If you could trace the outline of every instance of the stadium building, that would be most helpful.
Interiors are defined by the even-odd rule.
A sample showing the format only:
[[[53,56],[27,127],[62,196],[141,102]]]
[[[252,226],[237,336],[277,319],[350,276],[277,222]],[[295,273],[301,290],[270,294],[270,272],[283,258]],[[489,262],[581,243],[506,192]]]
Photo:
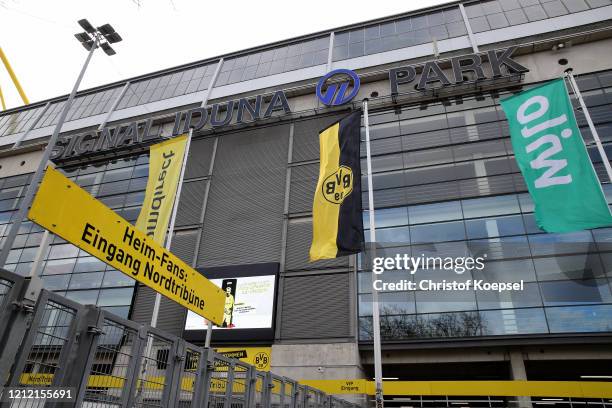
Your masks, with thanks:
[[[533,205],[513,156],[506,120],[498,102],[504,97],[557,77],[571,67],[606,150],[612,152],[612,0],[485,0],[457,2],[338,28],[167,69],[80,92],[71,108],[52,159],[64,173],[130,222],[137,220],[148,176],[148,145],[194,128],[171,250],[231,294],[232,315],[225,327],[213,329],[212,346],[229,350],[261,350],[273,372],[299,379],[373,379],[371,280],[369,272],[362,271],[362,257],[352,256],[308,263],[312,229],[311,205],[319,169],[318,132],[369,100],[374,196],[378,240],[385,252],[449,256],[477,244],[489,254],[483,270],[461,274],[460,279],[524,283],[524,290],[510,293],[485,292],[393,291],[380,293],[383,377],[404,380],[588,380],[612,378],[612,227],[556,235],[542,232],[534,222]],[[149,323],[156,293],[55,236],[43,271],[45,286],[83,304],[95,304],[138,322]],[[0,113],[0,232],[5,235],[67,97],[62,96]],[[158,328],[203,345],[206,323],[165,298],[161,305]],[[20,230],[6,268],[27,276],[42,236],[41,228],[27,221]],[[469,406],[495,406],[485,389],[482,402],[430,397],[386,397],[389,406],[441,406],[432,399]],[[576,110],[577,120],[608,199],[612,203],[612,189],[582,111]],[[384,272],[381,279],[391,282],[417,279],[405,270]],[[459,278],[432,272],[429,278],[439,281]],[[364,177],[364,212],[367,208],[367,185]],[[549,401],[545,404],[569,406],[565,401]]]

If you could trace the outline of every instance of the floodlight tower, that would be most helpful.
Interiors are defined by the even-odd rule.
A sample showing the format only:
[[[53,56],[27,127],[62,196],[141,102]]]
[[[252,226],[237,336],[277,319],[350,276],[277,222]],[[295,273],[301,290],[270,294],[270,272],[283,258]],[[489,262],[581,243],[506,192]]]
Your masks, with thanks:
[[[74,35],[77,39],[88,52],[88,55],[77,79],[60,115],[58,122],[46,147],[43,156],[28,188],[26,194],[17,214],[12,224],[8,235],[4,241],[0,255],[0,267],[4,267],[10,251],[13,245],[21,225],[27,214],[52,152],[55,147],[58,137],[69,110],[74,100],[79,87],[92,56],[95,50],[99,47],[109,56],[115,55],[115,51],[110,44],[122,41],[122,37],[118,34],[110,24],[105,24],[96,28],[86,19],[82,19],[77,22],[85,31]],[[45,243],[41,243],[42,248]]]

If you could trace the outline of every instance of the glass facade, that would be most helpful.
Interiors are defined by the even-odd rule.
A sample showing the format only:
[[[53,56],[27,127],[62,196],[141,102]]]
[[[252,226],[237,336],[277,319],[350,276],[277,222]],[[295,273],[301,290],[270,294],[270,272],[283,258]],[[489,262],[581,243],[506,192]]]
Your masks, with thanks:
[[[612,4],[611,0],[491,0],[466,4],[465,8],[469,21],[472,32],[477,33],[546,19],[583,11]]]
[[[380,292],[381,331],[384,341],[432,338],[612,331],[612,228],[557,234],[544,233],[535,225],[533,206],[514,161],[507,126],[498,101],[508,93],[497,92],[466,98],[452,99],[433,104],[402,108],[401,112],[387,111],[372,113],[370,117],[372,142],[377,234],[377,241],[382,247],[378,256],[459,256],[487,253],[484,270],[458,273],[441,270],[420,270],[413,274],[406,270],[386,271],[378,277],[386,282],[431,280],[435,282],[477,280],[488,282],[524,282],[524,290],[504,293],[468,290],[449,292],[420,290]],[[578,83],[606,148],[612,154],[612,71],[578,77]],[[369,272],[358,272],[359,337],[361,341],[371,341],[371,280]],[[602,180],[607,180],[583,114],[577,110],[577,118],[596,169]],[[603,184],[608,201],[612,204],[612,184]],[[365,227],[370,226],[365,212]]]
[[[433,39],[440,40],[466,35],[467,31],[458,6],[448,9],[404,18],[366,27],[362,27],[348,31],[336,33],[334,39],[333,62],[377,53],[431,42]]]
[[[192,68],[176,72],[170,73],[160,77],[145,79],[131,83],[125,93],[116,109],[122,109],[166,99],[207,89],[217,65],[216,63],[206,65]]]
[[[107,265],[74,246],[55,236],[47,254],[43,272],[43,280],[46,287],[82,304],[95,304],[103,307],[122,317],[128,316],[136,282],[131,278]],[[90,193],[127,220],[133,223],[137,219],[144,196],[148,174],[148,155],[144,154],[139,156],[64,169],[64,173]],[[43,229],[28,221],[23,223],[14,245],[9,254],[6,269],[24,275],[28,275],[43,235]],[[19,176],[9,177],[0,180],[0,217],[2,236],[6,236],[11,218],[16,212],[31,174]]]
[[[221,69],[219,76],[215,85],[220,86],[239,82],[313,66],[327,64],[329,44],[329,36],[319,38],[262,51],[225,60]]]
[[[7,135],[21,132],[26,130],[37,117],[44,108],[44,106],[34,108],[25,110],[21,110],[17,112],[0,116],[0,135]]]

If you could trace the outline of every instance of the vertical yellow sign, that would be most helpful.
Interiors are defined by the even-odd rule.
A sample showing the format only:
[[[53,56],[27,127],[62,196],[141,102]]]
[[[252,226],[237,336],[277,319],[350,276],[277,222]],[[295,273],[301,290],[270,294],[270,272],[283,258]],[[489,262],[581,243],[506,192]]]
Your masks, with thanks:
[[[183,135],[167,141],[153,145],[150,149],[149,174],[144,201],[135,227],[143,232],[150,238],[163,245],[171,215],[181,172],[188,135]]]

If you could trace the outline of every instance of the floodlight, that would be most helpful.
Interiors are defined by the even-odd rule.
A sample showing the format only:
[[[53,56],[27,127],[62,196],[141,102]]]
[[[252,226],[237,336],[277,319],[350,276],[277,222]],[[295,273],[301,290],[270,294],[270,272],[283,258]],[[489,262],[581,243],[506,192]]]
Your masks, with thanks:
[[[116,54],[116,53],[109,43],[105,42],[103,43],[100,44],[100,45],[102,49],[107,55],[111,56]]]
[[[98,30],[102,35],[107,36],[115,32],[114,28],[109,24],[105,24],[99,27],[98,26]]]
[[[81,42],[86,42],[90,40],[90,36],[85,32],[81,32],[83,33],[79,33],[75,34],[75,37]]]
[[[78,21],[78,24],[87,32],[92,34],[96,32],[96,30],[93,25],[91,25],[87,19],[82,19]]]
[[[122,37],[116,32],[114,32],[106,36],[107,39],[109,43],[116,43],[122,41]]]
[[[83,42],[81,43],[84,48],[88,51],[90,51],[92,48],[94,44],[94,41],[92,40],[88,40],[90,41]]]

